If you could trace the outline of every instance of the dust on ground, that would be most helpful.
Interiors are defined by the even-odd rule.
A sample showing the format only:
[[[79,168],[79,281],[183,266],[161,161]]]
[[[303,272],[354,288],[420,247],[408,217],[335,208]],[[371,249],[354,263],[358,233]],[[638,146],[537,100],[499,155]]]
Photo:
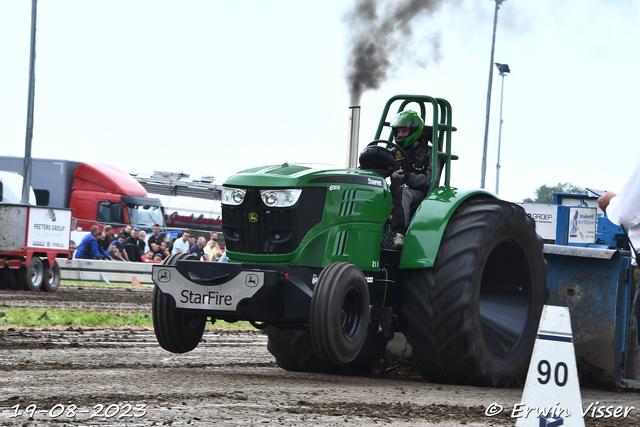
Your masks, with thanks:
[[[61,329],[0,328],[0,424],[9,426],[78,425],[272,425],[298,426],[315,425],[327,426],[362,425],[513,426],[516,420],[510,417],[512,407],[521,401],[522,388],[497,389],[432,384],[415,375],[393,372],[366,376],[346,376],[291,372],[278,368],[266,348],[266,336],[258,331],[227,331],[207,330],[202,341],[194,351],[184,354],[171,354],[160,348],[151,328],[98,329],[68,327]],[[148,289],[77,287],[63,286],[54,294],[19,291],[0,291],[0,308],[13,307],[150,311],[152,292]],[[609,406],[635,407],[626,418],[585,418],[587,426],[634,426],[640,424],[640,397],[639,393],[582,389],[583,407],[595,402]],[[501,414],[491,417],[485,415],[486,408],[493,402],[505,408]]]

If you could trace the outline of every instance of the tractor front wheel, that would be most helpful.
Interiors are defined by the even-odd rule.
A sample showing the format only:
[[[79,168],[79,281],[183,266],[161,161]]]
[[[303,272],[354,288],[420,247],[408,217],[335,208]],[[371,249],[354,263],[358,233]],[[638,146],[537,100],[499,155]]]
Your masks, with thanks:
[[[161,347],[166,350],[175,353],[185,353],[194,349],[200,341],[203,335],[206,324],[206,317],[192,315],[176,310],[176,306],[174,298],[170,295],[165,294],[155,285],[153,294],[152,309],[154,332]],[[195,256],[189,253],[172,254],[162,262],[166,265],[176,265],[179,260],[197,260]]]
[[[323,269],[313,292],[310,309],[310,332],[313,346],[322,359],[333,364],[342,364],[350,362],[357,356],[361,349],[366,337],[370,314],[369,309],[369,293],[367,284],[363,273],[357,266],[344,262],[336,262]]]
[[[542,242],[536,233],[533,221],[520,206],[493,199],[473,199],[465,202],[456,209],[445,230],[433,268],[413,270],[405,282],[407,297],[403,312],[406,336],[413,349],[412,356],[425,378],[435,382],[498,387],[506,387],[522,381],[527,371],[543,306],[548,296],[546,283],[547,265],[543,257]]]

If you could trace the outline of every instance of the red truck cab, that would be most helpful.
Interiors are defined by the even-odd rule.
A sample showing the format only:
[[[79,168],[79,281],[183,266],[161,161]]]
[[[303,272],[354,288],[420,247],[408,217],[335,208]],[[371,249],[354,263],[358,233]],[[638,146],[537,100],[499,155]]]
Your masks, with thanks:
[[[157,198],[149,198],[145,189],[130,175],[114,166],[97,163],[89,163],[64,160],[33,158],[31,184],[36,196],[36,205],[54,208],[68,208],[73,209],[74,230],[88,232],[92,225],[99,225],[101,229],[109,223],[117,230],[127,225],[150,230],[155,223],[165,227],[162,202]],[[0,170],[21,172],[24,161],[23,157],[0,156]]]
[[[147,197],[147,192],[133,177],[119,169],[109,165],[94,163],[81,163],[77,168],[74,174],[75,177],[70,198],[69,207],[75,210],[73,215],[77,220],[76,229],[80,231],[88,231],[93,224],[111,224],[115,227],[130,224],[142,228],[149,228],[157,223],[164,227],[162,205],[158,199]]]

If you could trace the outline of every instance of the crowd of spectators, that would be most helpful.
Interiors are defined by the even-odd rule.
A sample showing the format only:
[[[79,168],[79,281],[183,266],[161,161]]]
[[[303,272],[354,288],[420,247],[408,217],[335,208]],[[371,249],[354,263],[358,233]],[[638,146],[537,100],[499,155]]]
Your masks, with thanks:
[[[160,263],[170,254],[183,253],[190,253],[204,261],[219,261],[223,253],[217,241],[217,235],[215,231],[211,232],[209,240],[199,236],[196,242],[195,237],[191,236],[189,230],[178,233],[177,237],[168,242],[168,234],[160,232],[161,226],[156,223],[153,227],[153,233],[145,243],[146,232],[128,224],[118,235],[114,234],[113,227],[109,225],[105,226],[103,231],[99,231],[99,227],[94,225],[87,236],[85,236],[79,245],[72,244],[77,246],[74,258],[93,259],[99,259],[129,262],[137,262]]]

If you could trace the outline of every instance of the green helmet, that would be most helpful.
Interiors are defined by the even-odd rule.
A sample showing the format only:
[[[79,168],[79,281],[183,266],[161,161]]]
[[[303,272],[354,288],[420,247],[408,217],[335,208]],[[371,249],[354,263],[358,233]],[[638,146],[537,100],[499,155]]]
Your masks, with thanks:
[[[405,110],[397,115],[392,121],[391,125],[395,142],[404,148],[408,147],[416,141],[421,136],[424,126],[424,122],[416,112],[412,110]],[[408,135],[399,136],[398,128],[408,127],[409,131]]]

